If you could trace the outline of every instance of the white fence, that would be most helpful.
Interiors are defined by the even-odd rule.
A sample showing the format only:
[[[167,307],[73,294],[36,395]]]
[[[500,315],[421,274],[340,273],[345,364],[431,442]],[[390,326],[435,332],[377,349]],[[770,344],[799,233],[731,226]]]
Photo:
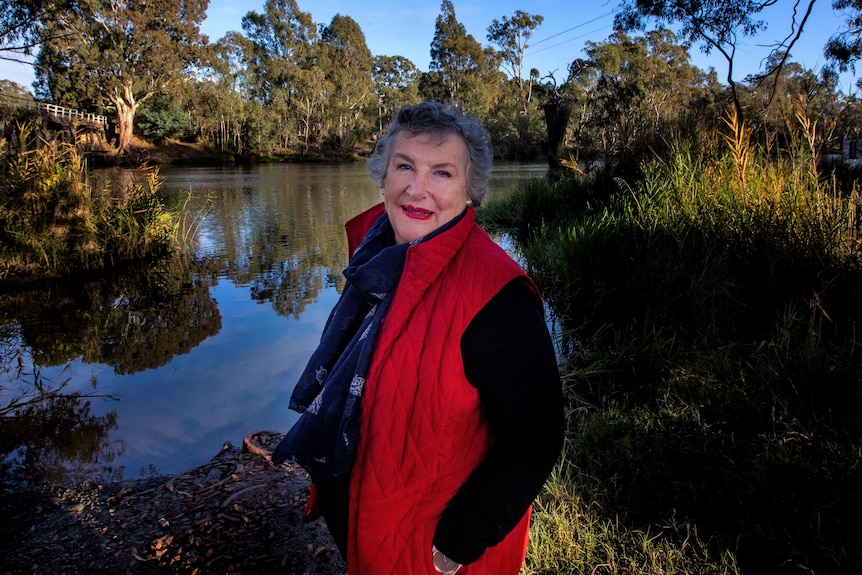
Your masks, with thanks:
[[[64,120],[70,120],[74,119],[96,124],[107,125],[108,121],[106,116],[96,114],[80,112],[80,111],[49,103],[32,100],[15,96],[6,95],[2,95],[0,101],[16,107],[22,107],[32,110],[38,110],[46,113],[56,118]]]

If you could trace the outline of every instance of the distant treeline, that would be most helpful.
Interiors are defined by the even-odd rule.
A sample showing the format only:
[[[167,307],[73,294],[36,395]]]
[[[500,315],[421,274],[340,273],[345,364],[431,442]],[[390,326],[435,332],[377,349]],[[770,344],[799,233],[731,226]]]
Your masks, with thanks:
[[[732,56],[736,42],[760,28],[766,3],[715,2],[699,9],[710,14],[691,13],[689,2],[668,2],[659,7],[625,1],[615,18],[615,30],[606,40],[573,47],[568,69],[551,71],[524,68],[524,55],[544,16],[518,10],[488,24],[485,44],[466,31],[451,0],[443,0],[429,47],[431,59],[427,73],[400,55],[372,55],[357,21],[339,13],[327,24],[318,23],[293,0],[267,0],[261,12],[249,11],[234,30],[213,43],[199,32],[209,2],[201,0],[136,4],[113,1],[108,7],[78,0],[13,2],[0,0],[0,6],[17,8],[0,18],[0,26],[12,31],[0,45],[0,53],[38,44],[36,98],[81,110],[108,114],[116,123],[118,148],[126,149],[134,134],[151,139],[170,137],[194,138],[215,150],[244,156],[299,155],[348,156],[368,151],[397,108],[424,99],[454,102],[475,115],[490,129],[499,158],[536,159],[548,153],[556,164],[589,168],[593,162],[635,164],[645,151],[660,149],[669,134],[713,133],[732,108],[767,149],[778,150],[794,140],[790,125],[800,103],[806,117],[818,122],[817,145],[837,150],[840,139],[856,135],[859,103],[838,91],[836,67],[808,71],[787,56],[793,35],[762,64],[763,75],[735,81],[729,73],[721,84],[716,73],[692,66],[687,45],[706,45]],[[852,64],[859,52],[850,35],[844,44],[829,43],[835,66]],[[645,18],[674,25],[683,38],[661,27],[633,36],[631,30],[645,30]],[[847,7],[849,31],[854,29],[856,8]],[[710,25],[722,33],[712,37]]]

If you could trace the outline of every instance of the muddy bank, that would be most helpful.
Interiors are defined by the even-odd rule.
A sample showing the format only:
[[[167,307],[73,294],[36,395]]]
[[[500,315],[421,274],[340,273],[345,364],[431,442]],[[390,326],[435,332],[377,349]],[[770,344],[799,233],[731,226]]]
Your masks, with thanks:
[[[300,519],[310,486],[306,472],[290,464],[272,466],[268,456],[281,434],[261,431],[246,438],[242,449],[226,443],[221,452],[206,464],[176,475],[108,483],[45,487],[23,493],[0,496],[0,574],[165,574],[279,574],[338,575],[347,570],[321,519],[306,524]]]

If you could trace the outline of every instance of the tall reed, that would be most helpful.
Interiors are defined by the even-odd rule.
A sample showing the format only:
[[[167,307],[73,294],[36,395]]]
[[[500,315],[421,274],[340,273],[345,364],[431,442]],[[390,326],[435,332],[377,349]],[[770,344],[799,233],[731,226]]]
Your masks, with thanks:
[[[85,159],[72,144],[64,142],[42,142],[30,148],[12,149],[4,140],[0,145],[0,181],[2,185],[0,196],[0,278],[21,278],[52,276],[97,269],[127,261],[153,258],[165,255],[173,248],[183,228],[180,224],[189,218],[181,213],[174,215],[166,211],[158,194],[160,182],[157,170],[140,170],[128,173],[120,179],[96,179],[87,169]],[[19,142],[37,140],[26,123],[18,127]]]
[[[569,404],[567,460],[552,479],[534,520],[533,572],[669,572],[684,573],[727,572],[777,573],[792,565],[791,572],[841,573],[862,569],[862,530],[855,518],[862,505],[862,418],[862,346],[856,334],[862,317],[862,269],[859,214],[862,202],[857,184],[843,187],[816,164],[805,136],[793,149],[806,153],[769,157],[747,139],[747,129],[730,117],[727,137],[711,135],[673,145],[670,152],[645,166],[643,181],[619,183],[612,177],[577,178],[552,184],[535,182],[479,214],[483,222],[518,236],[526,264],[541,286],[548,303],[564,324],[564,382]],[[672,562],[652,571],[640,557],[644,548],[633,535],[650,533],[649,555],[694,545],[695,554],[675,553]],[[625,567],[595,552],[597,538],[614,546],[614,557],[629,557]],[[551,567],[543,559],[556,539],[560,548]],[[800,134],[813,134],[814,122],[802,122]]]

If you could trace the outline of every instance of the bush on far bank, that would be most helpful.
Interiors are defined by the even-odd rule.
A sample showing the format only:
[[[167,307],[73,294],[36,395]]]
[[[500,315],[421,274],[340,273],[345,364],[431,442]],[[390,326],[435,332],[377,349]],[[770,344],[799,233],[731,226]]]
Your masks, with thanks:
[[[22,143],[14,147],[7,141],[0,142],[0,255],[0,278],[18,280],[69,274],[100,269],[128,261],[156,258],[171,252],[177,231],[173,215],[166,211],[158,195],[160,182],[157,171],[144,169],[123,172],[116,180],[91,178],[84,159],[72,144],[57,141],[28,146],[34,139],[24,126],[17,141]]]

